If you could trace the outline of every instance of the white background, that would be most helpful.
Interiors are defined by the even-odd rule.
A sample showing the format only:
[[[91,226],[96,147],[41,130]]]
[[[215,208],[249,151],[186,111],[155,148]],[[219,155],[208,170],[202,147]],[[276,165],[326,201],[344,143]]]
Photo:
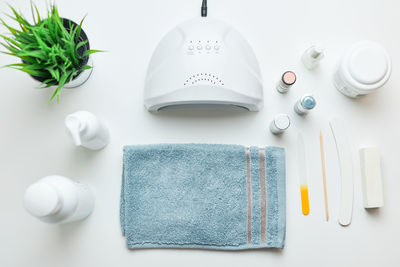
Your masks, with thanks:
[[[400,73],[397,67],[400,63],[400,2],[396,0],[337,0],[333,1],[309,0],[217,0],[209,0],[209,16],[221,19],[237,28],[250,42],[260,62],[265,85],[265,108],[259,113],[220,108],[173,111],[151,114],[144,109],[142,98],[146,69],[153,51],[161,37],[177,24],[200,14],[200,0],[138,0],[132,1],[58,0],[60,15],[78,21],[88,13],[84,28],[90,39],[92,48],[109,51],[94,56],[95,68],[91,79],[81,88],[63,91],[60,103],[46,104],[52,91],[36,89],[37,84],[25,74],[9,69],[0,69],[1,92],[0,101],[0,267],[126,266],[381,266],[400,266],[399,242],[400,238],[400,172],[399,155]],[[192,250],[128,250],[119,227],[119,199],[121,180],[122,147],[129,144],[186,143],[230,143],[248,145],[277,145],[287,148],[287,234],[286,247],[283,251],[269,250],[238,252],[227,252]],[[27,214],[21,205],[24,189],[39,178],[52,174],[60,174],[91,184],[96,192],[97,201],[94,213],[85,222],[61,226],[46,225]],[[363,38],[378,41],[388,50],[393,60],[393,75],[388,84],[377,93],[356,101],[348,99],[335,90],[331,82],[332,74],[341,55],[351,44]],[[339,185],[339,174],[336,152],[328,124],[333,117],[341,118],[348,126],[348,133],[352,137],[355,177],[355,196],[353,223],[346,229],[337,224]],[[66,115],[82,109],[92,112],[105,120],[110,127],[112,138],[110,145],[100,152],[92,152],[74,147],[66,133],[63,122]],[[385,208],[368,213],[362,206],[358,149],[367,145],[377,146],[381,149],[384,184]],[[307,217],[301,215],[296,153],[296,139],[299,132],[305,134],[308,158],[311,214]],[[314,72],[307,71],[300,62],[301,53],[317,40],[325,43],[327,55],[319,69]],[[327,161],[330,221],[325,223],[319,145],[319,132],[322,128],[327,144]],[[318,108],[304,120],[293,113],[292,106],[296,99],[306,92],[312,92],[318,100]],[[275,137],[268,132],[268,123],[277,112],[288,112],[293,118],[293,127],[281,138]],[[291,92],[285,96],[278,94],[274,88],[281,74],[290,69],[298,73],[298,82]],[[12,4],[29,16],[29,0],[12,0]],[[16,62],[12,57],[0,55],[0,65]],[[8,11],[5,1],[0,1],[0,12]],[[44,1],[37,0],[40,8],[44,12]]]

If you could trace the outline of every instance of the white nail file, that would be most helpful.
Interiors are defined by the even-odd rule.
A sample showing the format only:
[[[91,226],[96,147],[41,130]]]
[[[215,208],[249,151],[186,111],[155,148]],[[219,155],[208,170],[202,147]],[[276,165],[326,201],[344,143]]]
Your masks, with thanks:
[[[336,119],[330,122],[330,126],[335,139],[340,167],[341,179],[341,188],[340,199],[339,216],[338,220],[340,225],[345,226],[349,225],[352,219],[354,192],[354,186],[353,167],[352,160],[351,151],[347,137],[346,133],[346,129],[340,120]]]
[[[378,148],[364,148],[360,150],[360,158],[362,181],[362,186],[363,196],[364,208],[378,208],[384,206],[383,195],[382,181],[381,172],[380,153]]]

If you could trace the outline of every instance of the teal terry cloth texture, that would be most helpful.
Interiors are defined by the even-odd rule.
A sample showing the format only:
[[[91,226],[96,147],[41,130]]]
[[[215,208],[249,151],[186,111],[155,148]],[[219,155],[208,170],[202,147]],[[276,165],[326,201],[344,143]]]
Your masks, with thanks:
[[[273,147],[260,148],[254,147],[248,148],[236,145],[188,144],[161,144],[155,145],[124,146],[120,217],[121,227],[129,248],[190,248],[228,250],[238,250],[262,248],[283,248],[285,244],[286,217],[285,212],[285,152],[283,148]]]

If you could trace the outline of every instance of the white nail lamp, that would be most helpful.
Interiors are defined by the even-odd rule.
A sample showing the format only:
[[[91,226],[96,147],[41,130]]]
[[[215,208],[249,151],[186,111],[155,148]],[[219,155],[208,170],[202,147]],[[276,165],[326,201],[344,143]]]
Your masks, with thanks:
[[[263,106],[263,90],[261,73],[257,59],[252,49],[246,40],[235,30],[230,26],[222,22],[205,17],[188,21],[176,27],[162,39],[154,53],[149,66],[145,86],[144,99],[145,107],[150,111],[157,111],[164,108],[174,106],[211,105],[230,105],[242,107],[252,111],[259,111]]]

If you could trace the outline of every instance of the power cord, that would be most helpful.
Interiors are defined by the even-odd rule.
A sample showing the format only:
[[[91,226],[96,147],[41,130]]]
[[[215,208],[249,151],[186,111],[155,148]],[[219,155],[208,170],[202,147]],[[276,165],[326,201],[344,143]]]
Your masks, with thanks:
[[[207,0],[203,0],[201,10],[201,16],[203,17],[207,17],[207,8],[208,10],[207,5]]]

